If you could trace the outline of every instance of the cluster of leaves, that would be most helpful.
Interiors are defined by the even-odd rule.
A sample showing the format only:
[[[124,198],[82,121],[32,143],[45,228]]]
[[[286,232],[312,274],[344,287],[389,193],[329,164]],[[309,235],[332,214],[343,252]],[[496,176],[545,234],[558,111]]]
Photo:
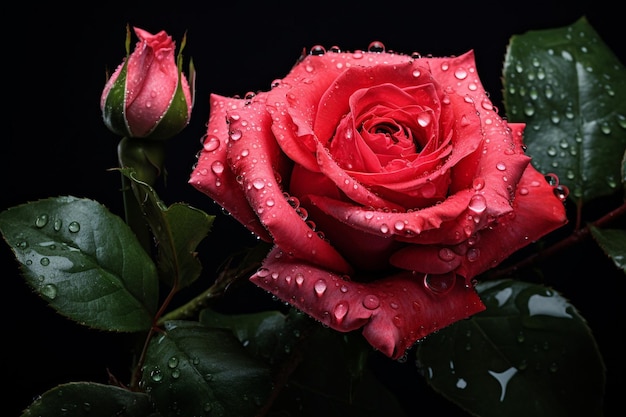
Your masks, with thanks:
[[[128,225],[96,201],[68,196],[51,198],[14,207],[0,213],[0,232],[13,251],[26,281],[56,312],[87,327],[104,331],[137,333],[143,342],[132,365],[136,369],[128,383],[71,382],[51,388],[28,406],[23,415],[106,416],[248,416],[263,415],[406,416],[395,395],[383,386],[367,364],[373,352],[358,333],[340,334],[287,307],[254,313],[224,314],[211,308],[211,301],[220,297],[230,285],[245,278],[257,267],[268,248],[263,243],[229,259],[209,288],[180,307],[169,309],[173,296],[196,282],[203,272],[195,250],[210,233],[215,217],[182,203],[166,206],[151,186],[135,178],[133,169],[121,169],[122,176],[131,183],[158,247],[153,253],[145,248]],[[575,307],[554,289],[505,276],[488,276],[476,287],[488,309],[425,338],[404,359],[405,366],[415,366],[433,389],[474,416],[602,416],[606,369],[590,329]],[[542,172],[555,172],[577,208],[572,241],[589,234],[618,268],[626,272],[626,232],[607,223],[625,212],[624,204],[591,225],[580,217],[582,205],[607,196],[624,196],[626,135],[626,70],[583,18],[568,27],[534,32],[512,37],[503,65],[504,101],[508,121],[527,123],[525,140],[534,165]],[[540,256],[538,249],[529,258]]]

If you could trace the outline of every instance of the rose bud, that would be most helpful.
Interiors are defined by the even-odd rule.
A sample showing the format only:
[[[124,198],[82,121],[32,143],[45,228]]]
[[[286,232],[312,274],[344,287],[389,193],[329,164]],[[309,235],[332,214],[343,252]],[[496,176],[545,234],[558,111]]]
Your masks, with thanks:
[[[530,164],[531,158],[524,153],[522,124],[507,123],[494,108],[480,80],[472,50],[458,57],[430,58],[385,52],[380,46],[369,52],[326,52],[321,48],[299,60],[286,77],[273,82],[271,89],[241,99],[212,95],[207,134],[189,183],[210,197],[261,239],[274,243],[261,268],[249,278],[252,282],[335,330],[346,332],[361,328],[369,344],[391,358],[401,358],[416,341],[442,328],[486,309],[474,287],[477,275],[501,263],[509,255],[566,223],[565,207],[543,175]]]
[[[182,72],[182,46],[175,60],[175,43],[166,32],[161,31],[154,35],[142,29],[134,27],[134,32],[139,39],[132,54],[128,55],[129,33],[127,39],[127,56],[107,81],[103,90],[100,103],[104,121],[108,128],[115,133],[125,137],[159,139],[166,139],[181,131],[189,122],[193,103],[193,92],[186,77]],[[192,81],[194,74],[193,66],[189,65]]]

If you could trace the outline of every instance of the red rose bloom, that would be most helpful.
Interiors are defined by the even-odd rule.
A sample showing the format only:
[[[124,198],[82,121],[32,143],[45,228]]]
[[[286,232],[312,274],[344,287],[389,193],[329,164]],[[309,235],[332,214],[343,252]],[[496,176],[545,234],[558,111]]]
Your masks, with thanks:
[[[161,31],[154,35],[140,28],[133,29],[139,39],[133,52],[117,68],[107,81],[103,90],[100,103],[105,124],[115,133],[128,137],[167,139],[182,130],[189,122],[192,106],[192,91],[186,78],[179,68],[175,53],[175,43],[166,32]]]
[[[357,52],[351,53],[331,52],[303,57],[285,78],[274,83],[271,90],[243,99],[212,95],[210,116],[203,148],[188,182],[211,198],[262,239],[275,245],[251,281],[334,329],[347,332],[363,327],[363,334],[370,344],[392,358],[400,358],[414,342],[439,329],[485,309],[473,287],[474,276],[496,265],[517,250],[567,222],[564,207],[542,175],[531,166],[522,146],[523,124],[509,124],[499,116],[479,80],[472,50],[456,58],[423,58],[394,53]]]

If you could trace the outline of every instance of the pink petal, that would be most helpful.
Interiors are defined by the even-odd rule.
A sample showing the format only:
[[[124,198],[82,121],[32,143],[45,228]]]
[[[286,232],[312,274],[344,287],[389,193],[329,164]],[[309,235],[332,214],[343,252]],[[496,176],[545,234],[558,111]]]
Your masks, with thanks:
[[[272,120],[269,113],[265,112],[264,102],[258,104],[254,102],[236,111],[229,113],[230,130],[231,134],[228,144],[228,163],[244,191],[247,201],[271,236],[273,242],[292,256],[309,260],[313,263],[344,273],[351,271],[351,267],[335,249],[306,223],[307,217],[304,211],[298,212],[286,197],[294,201],[292,196],[287,195],[282,182],[283,177],[288,178],[291,161],[282,152],[270,131]]]
[[[409,272],[392,274],[370,283],[357,283],[344,276],[293,260],[276,247],[270,253],[259,270],[251,278],[252,282],[332,328],[339,331],[346,332],[363,327],[363,334],[372,346],[391,358],[398,359],[417,341],[438,330],[481,311],[485,308],[474,289],[458,279],[448,280],[446,287],[426,286],[424,275],[414,275]]]
[[[211,94],[211,109],[207,132],[201,152],[188,182],[197,189],[207,195],[247,228],[265,241],[272,241],[267,231],[259,221],[257,216],[248,203],[245,193],[232,170],[229,168],[228,155],[229,132],[227,122],[227,112],[242,109],[246,101],[239,99],[229,98]]]

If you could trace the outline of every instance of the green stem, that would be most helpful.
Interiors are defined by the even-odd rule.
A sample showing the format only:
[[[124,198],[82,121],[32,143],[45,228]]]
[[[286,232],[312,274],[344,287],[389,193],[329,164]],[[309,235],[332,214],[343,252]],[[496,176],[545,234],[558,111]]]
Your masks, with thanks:
[[[133,168],[137,179],[153,187],[163,171],[163,166],[165,155],[165,142],[124,137],[118,144],[118,159],[120,168]],[[151,231],[142,207],[142,198],[136,194],[131,180],[122,173],[122,189],[126,221],[136,235],[147,253],[152,254],[153,248]]]
[[[173,320],[189,319],[196,316],[197,312],[206,307],[209,301],[219,297],[224,291],[224,289],[217,285],[213,285],[203,292],[182,306],[162,316],[157,322],[157,326],[162,326],[166,321]]]
[[[122,193],[126,222],[137,237],[141,244],[148,254],[151,254],[153,248],[150,229],[145,219],[142,208],[136,198],[129,179],[123,174],[121,174],[122,189]]]

